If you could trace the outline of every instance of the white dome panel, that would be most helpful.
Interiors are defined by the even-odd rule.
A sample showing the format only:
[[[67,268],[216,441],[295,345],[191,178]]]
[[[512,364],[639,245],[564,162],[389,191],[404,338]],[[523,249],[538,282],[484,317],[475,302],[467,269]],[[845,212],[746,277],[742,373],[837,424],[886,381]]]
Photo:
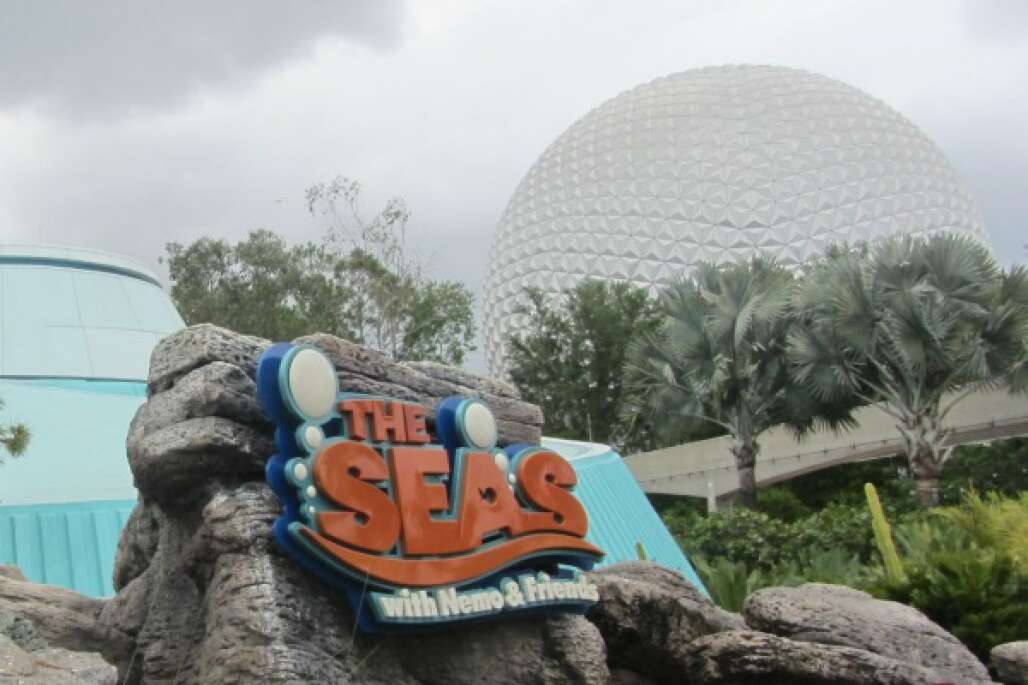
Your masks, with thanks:
[[[495,234],[485,292],[484,327],[487,360],[492,373],[505,373],[504,342],[519,322],[509,314],[525,300],[524,287],[537,285],[553,295],[585,278],[629,279],[654,291],[688,271],[698,262],[732,260],[763,251],[793,266],[821,252],[831,243],[865,241],[893,233],[925,234],[946,231],[964,232],[987,242],[981,215],[967,190],[939,148],[912,123],[880,101],[844,83],[804,71],[772,66],[723,66],[686,71],[645,83],[608,101],[585,115],[549,146],[525,176],[506,209]]]

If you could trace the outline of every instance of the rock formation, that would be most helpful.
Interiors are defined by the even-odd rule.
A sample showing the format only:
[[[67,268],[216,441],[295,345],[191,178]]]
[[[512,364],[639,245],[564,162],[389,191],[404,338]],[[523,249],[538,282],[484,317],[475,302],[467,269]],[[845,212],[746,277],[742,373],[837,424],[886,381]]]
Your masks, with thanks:
[[[990,657],[993,666],[1001,681],[1009,685],[1028,685],[1028,640],[1001,644],[991,650]]]
[[[104,602],[18,580],[13,569],[0,572],[0,614],[19,617],[0,624],[0,667],[30,672],[24,655],[38,654],[41,645],[100,653],[118,669],[118,683],[355,683],[362,684],[579,683],[596,684],[784,682],[919,685],[949,678],[961,683],[987,680],[985,669],[950,636],[913,610],[885,605],[855,591],[818,585],[757,593],[741,616],[722,611],[676,573],[644,561],[616,564],[591,574],[602,598],[587,616],[561,615],[461,625],[422,635],[373,636],[356,633],[353,614],[342,596],[280,554],[269,534],[280,505],[263,480],[263,464],[273,450],[271,427],[255,399],[255,361],[268,342],[201,325],[168,337],[152,356],[148,398],[131,425],[127,448],[140,499],[121,535],[114,571],[115,597]],[[435,364],[394,364],[381,353],[328,336],[318,334],[300,340],[323,349],[338,369],[342,389],[422,402],[430,408],[449,394],[477,395],[498,417],[501,444],[538,441],[543,419],[538,407],[521,401],[513,386]],[[110,682],[110,672],[82,670],[73,682]],[[846,606],[837,615],[828,613],[834,603]]]
[[[913,608],[897,602],[876,600],[866,593],[846,587],[811,583],[797,588],[777,587],[757,591],[747,598],[743,611],[747,623],[754,628],[800,641],[851,647],[926,667],[936,674],[937,680],[958,683],[989,681],[987,669],[960,641]]]

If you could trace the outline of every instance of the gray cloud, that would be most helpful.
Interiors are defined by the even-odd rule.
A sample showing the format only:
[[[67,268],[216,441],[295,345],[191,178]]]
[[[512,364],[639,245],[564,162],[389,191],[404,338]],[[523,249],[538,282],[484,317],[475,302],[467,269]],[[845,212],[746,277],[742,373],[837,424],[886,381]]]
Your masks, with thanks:
[[[343,173],[364,182],[369,210],[393,194],[404,196],[412,210],[411,239],[432,261],[435,275],[461,280],[477,292],[483,283],[492,232],[519,180],[549,143],[587,111],[628,88],[666,73],[713,64],[748,62],[796,66],[843,80],[889,103],[920,126],[947,154],[980,203],[997,254],[1005,263],[1024,262],[1028,143],[1021,133],[1028,111],[1019,65],[1028,62],[1028,45],[970,23],[968,5],[857,0],[847,3],[801,5],[793,2],[707,3],[668,2],[603,4],[587,1],[521,3],[440,1],[341,8],[320,4],[308,14],[278,17],[272,4],[257,5],[242,18],[222,13],[216,23],[199,2],[168,3],[179,16],[137,11],[132,0],[118,4],[134,16],[115,21],[111,8],[92,24],[100,37],[76,36],[84,12],[69,2],[60,28],[46,17],[23,21],[24,37],[0,13],[0,240],[53,242],[107,249],[139,258],[154,268],[167,240],[190,241],[204,235],[237,240],[253,227],[272,227],[294,241],[316,238],[322,229],[305,211],[302,191],[310,184]],[[142,40],[138,26],[167,26],[167,35]],[[12,74],[12,65],[30,70],[35,76]]]
[[[377,46],[395,45],[399,38],[400,0],[377,0],[370,2],[309,1],[290,3],[262,0],[203,1],[119,0],[9,0],[0,6],[0,108],[24,105],[42,107],[77,116],[133,113],[169,105],[200,88],[214,89],[246,79],[297,54],[309,53],[318,38],[338,36]]]

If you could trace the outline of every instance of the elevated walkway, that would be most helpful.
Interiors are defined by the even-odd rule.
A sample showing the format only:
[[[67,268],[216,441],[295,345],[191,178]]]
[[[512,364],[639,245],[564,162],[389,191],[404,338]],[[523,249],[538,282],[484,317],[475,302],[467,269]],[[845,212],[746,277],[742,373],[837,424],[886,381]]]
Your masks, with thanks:
[[[840,464],[893,456],[901,451],[902,443],[893,418],[877,407],[866,407],[856,411],[857,427],[846,432],[816,431],[798,442],[787,428],[778,426],[765,433],[760,440],[761,448],[756,467],[757,486],[766,486]],[[629,456],[624,460],[644,492],[706,498],[727,496],[738,490],[739,485],[728,437],[720,437]],[[965,397],[949,414],[943,426],[953,429],[950,444],[973,443],[1028,434],[1028,395],[1013,395],[1001,390],[981,392]]]

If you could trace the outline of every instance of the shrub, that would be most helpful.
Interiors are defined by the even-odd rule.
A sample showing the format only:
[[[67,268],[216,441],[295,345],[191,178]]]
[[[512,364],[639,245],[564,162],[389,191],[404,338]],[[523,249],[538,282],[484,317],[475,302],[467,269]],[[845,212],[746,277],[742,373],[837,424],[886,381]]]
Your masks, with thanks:
[[[790,523],[810,515],[813,511],[791,490],[783,487],[778,486],[760,490],[758,504],[759,510],[774,518]]]
[[[842,550],[826,550],[805,554],[801,559],[784,561],[768,569],[750,568],[744,563],[723,558],[709,560],[701,556],[695,556],[692,560],[713,601],[728,611],[740,611],[746,597],[753,592],[765,587],[780,586],[795,586],[807,582],[818,582],[858,586],[864,582],[867,571],[857,557],[846,555]]]
[[[984,492],[992,492],[1016,497],[1020,492],[1028,490],[1028,438],[1014,438],[986,444],[959,446],[943,472],[941,493],[944,504],[960,504],[964,491],[974,489]]]
[[[1024,638],[1028,633],[1028,569],[1020,562],[1016,551],[1023,540],[1007,537],[1009,529],[1018,530],[1028,511],[1028,496],[1016,501],[992,496],[984,500],[971,493],[960,507],[944,509],[899,523],[894,529],[906,578],[897,581],[890,579],[877,567],[864,587],[877,596],[910,604],[954,634],[982,659],[987,659],[989,650],[997,644]]]
[[[783,552],[784,558],[798,559],[809,550],[839,549],[851,556],[855,556],[864,561],[870,560],[874,546],[870,515],[865,505],[847,504],[831,504],[810,516],[795,522],[789,526],[789,537]]]
[[[769,569],[787,558],[791,534],[789,525],[760,512],[740,508],[713,515],[705,516],[691,513],[680,516],[666,516],[666,523],[682,548],[689,556],[700,556],[710,559],[725,559],[743,564],[748,569]]]

